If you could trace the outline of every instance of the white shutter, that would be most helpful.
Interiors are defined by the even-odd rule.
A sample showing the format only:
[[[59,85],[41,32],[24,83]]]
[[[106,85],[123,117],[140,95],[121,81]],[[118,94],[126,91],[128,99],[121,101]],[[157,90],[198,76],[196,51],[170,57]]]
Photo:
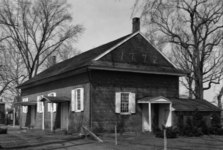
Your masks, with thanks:
[[[43,108],[43,102],[39,101],[42,99],[43,95],[39,96],[37,96],[37,112],[42,113],[44,111]]]
[[[84,109],[84,88],[80,88],[80,111],[83,111]]]
[[[136,106],[135,105],[136,101],[135,97],[135,93],[129,93],[129,112],[131,113],[135,113],[136,111]]]
[[[120,113],[121,105],[121,93],[120,92],[116,92],[115,95],[115,111],[116,113]]]
[[[50,111],[56,112],[56,107],[57,107],[56,103],[48,103],[48,112],[52,112]],[[50,93],[49,92],[48,96],[56,97],[56,93],[54,92]]]
[[[51,103],[49,103],[47,104],[48,108],[48,112],[51,112],[52,110],[52,109],[51,105],[52,107]]]
[[[76,106],[75,102],[76,104],[76,90],[72,90],[71,93],[71,111],[75,111]]]
[[[27,113],[27,108],[28,110],[27,106],[23,106],[23,113]]]
[[[53,104],[52,108],[53,106],[53,112],[56,112],[57,104],[55,103],[51,103]]]
[[[39,96],[37,96],[37,112],[39,112],[39,106],[40,108],[39,103]]]
[[[23,113],[27,113],[28,109],[28,106],[22,106]],[[23,98],[23,102],[28,102],[28,98]]]

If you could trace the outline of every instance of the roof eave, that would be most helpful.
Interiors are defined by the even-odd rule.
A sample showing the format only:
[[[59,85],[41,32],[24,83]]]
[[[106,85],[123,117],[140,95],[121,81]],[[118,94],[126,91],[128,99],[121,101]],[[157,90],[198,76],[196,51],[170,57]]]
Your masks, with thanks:
[[[61,74],[59,74],[55,76],[53,76],[46,78],[33,82],[27,83],[28,84],[24,83],[22,84],[17,87],[17,88],[22,89],[28,88],[30,87],[37,86],[43,84],[44,84],[60,79],[67,77],[68,77],[78,74],[83,73],[87,71],[87,66],[83,66],[83,67],[73,70],[69,71],[70,72],[65,72]]]
[[[102,70],[113,71],[128,72],[137,73],[152,74],[165,75],[180,76],[184,76],[187,74],[183,73],[172,73],[166,72],[150,71],[140,70],[136,69],[122,68],[111,68],[107,67],[95,66],[89,66],[88,68],[92,70]]]

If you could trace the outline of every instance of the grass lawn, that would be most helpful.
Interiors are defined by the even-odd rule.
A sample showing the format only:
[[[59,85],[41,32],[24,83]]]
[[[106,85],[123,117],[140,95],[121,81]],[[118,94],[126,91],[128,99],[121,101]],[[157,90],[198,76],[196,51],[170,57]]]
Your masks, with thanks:
[[[162,150],[163,148],[163,139],[161,138],[156,138],[155,136],[146,134],[142,134],[137,136],[126,135],[119,137],[117,146],[115,146],[114,142],[114,138],[115,137],[111,136],[104,137],[105,142],[106,143],[102,144],[104,149],[113,149],[120,150],[124,149],[129,150],[137,150],[141,149],[154,150]],[[211,136],[191,137],[180,137],[173,139],[169,139],[167,140],[168,150],[223,150],[223,136],[219,136],[209,135]]]
[[[14,148],[16,149],[39,150],[45,149],[50,150],[48,149],[55,150],[74,150],[72,149],[81,150],[163,150],[163,138],[157,138],[152,134],[147,133],[138,135],[125,133],[124,135],[118,137],[118,145],[115,145],[114,134],[103,134],[101,137],[104,142],[99,144],[97,141],[89,139],[81,139],[77,140],[73,139],[73,135],[66,135],[62,136],[54,135],[43,135],[39,133],[34,132],[21,133],[17,131],[13,131],[8,134],[4,135],[4,134],[0,135],[0,146],[4,147],[8,145],[8,148],[16,146],[25,145],[29,146],[25,148]],[[191,137],[180,137],[173,139],[167,139],[168,150],[223,150],[223,136],[209,135],[211,136]],[[71,139],[68,138],[71,136]]]

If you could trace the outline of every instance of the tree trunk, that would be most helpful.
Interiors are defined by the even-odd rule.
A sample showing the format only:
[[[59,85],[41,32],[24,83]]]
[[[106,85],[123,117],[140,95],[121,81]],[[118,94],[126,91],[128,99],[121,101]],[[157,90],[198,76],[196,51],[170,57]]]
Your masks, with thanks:
[[[196,99],[203,100],[203,88],[202,77],[197,77],[195,81],[195,92],[196,94],[195,95]]]
[[[193,79],[190,77],[188,77],[188,84],[189,94],[189,98],[192,99],[193,97]]]
[[[222,87],[218,95],[217,96],[217,100],[218,106],[221,110],[222,108],[222,106],[221,99],[223,95],[223,87]]]

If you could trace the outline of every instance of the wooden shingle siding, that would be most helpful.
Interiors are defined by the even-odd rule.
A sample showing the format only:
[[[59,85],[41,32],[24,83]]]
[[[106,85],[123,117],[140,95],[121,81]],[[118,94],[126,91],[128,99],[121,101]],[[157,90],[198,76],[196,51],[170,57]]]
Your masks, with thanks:
[[[70,109],[70,102],[69,105],[69,129],[73,131],[80,131],[81,124],[82,125],[89,126],[89,119],[90,113],[89,115],[90,106],[90,102],[89,104],[90,98],[90,94],[89,96],[90,90],[90,84],[88,83],[84,84],[82,84],[64,87],[65,88],[59,88],[46,91],[42,92],[37,92],[34,94],[30,94],[26,96],[27,98],[28,96],[29,100],[35,101],[37,100],[37,96],[41,95],[45,95],[45,96],[52,92],[55,92],[58,97],[61,96],[59,97],[65,96],[71,99],[71,90],[75,89],[76,88],[84,88],[85,92],[84,93],[84,111],[82,112],[71,112]],[[54,114],[54,120],[56,128],[59,128],[60,126],[60,105],[57,105],[57,110]],[[45,111],[45,127],[46,129],[50,129],[50,114],[47,110],[47,103],[44,103],[45,107],[43,108],[45,108],[44,113]],[[42,113],[37,113],[36,116],[36,123],[35,128],[41,128],[42,122]],[[25,120],[27,118],[25,115],[27,114],[22,113],[23,122],[23,126],[24,126]]]
[[[119,72],[107,71],[92,71],[91,74],[91,81],[93,85],[103,85],[113,87],[111,86],[118,87],[130,87],[136,89],[140,88],[141,89],[136,92],[139,97],[137,98],[150,97],[158,96],[171,97],[178,98],[179,96],[179,86],[178,77],[176,76],[158,75],[134,73]]]
[[[122,115],[115,113],[115,92],[120,91],[129,91],[133,92],[136,90],[133,88],[124,88],[116,87],[96,86],[94,84],[92,91],[91,91],[93,96],[92,96],[91,100],[92,104],[92,129],[96,132],[113,131],[114,133],[114,127],[117,123],[118,126],[123,125],[126,131],[136,131],[134,130],[140,131],[141,129],[141,110],[139,106],[137,105],[136,109],[136,113],[129,115]]]
[[[168,62],[154,47],[150,44],[139,34],[129,40],[125,43],[121,45],[100,59],[100,61],[106,61],[120,63],[125,63],[137,65],[150,66],[161,66],[165,67],[174,68],[173,65]]]
[[[136,100],[146,97],[162,96],[169,97],[178,97],[178,77],[174,76],[152,75],[146,74],[126,73],[122,72],[102,71],[91,71],[92,90],[91,88],[92,95],[91,99],[92,105],[92,128],[98,132],[103,132],[104,130],[108,131],[113,130],[116,123],[119,125],[123,125],[125,130],[136,131],[134,130],[140,131],[142,130],[141,109],[141,105],[136,103],[136,113],[134,114],[124,116],[119,114],[115,114],[115,92],[131,92],[136,93]]]

